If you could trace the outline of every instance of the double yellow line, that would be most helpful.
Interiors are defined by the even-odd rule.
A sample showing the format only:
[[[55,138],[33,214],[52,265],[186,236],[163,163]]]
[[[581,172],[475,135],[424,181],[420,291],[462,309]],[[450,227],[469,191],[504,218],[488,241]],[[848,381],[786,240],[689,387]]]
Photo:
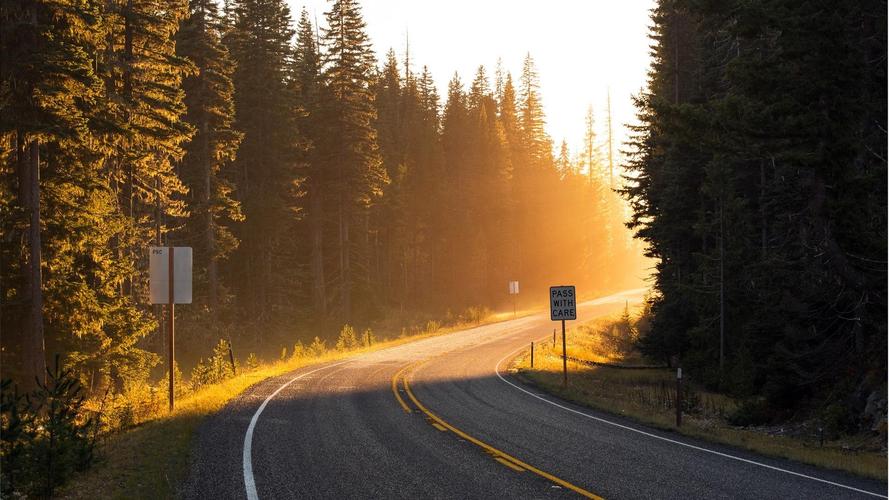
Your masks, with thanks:
[[[420,364],[409,364],[399,370],[392,378],[392,390],[398,403],[406,413],[411,413],[411,409],[401,396],[398,389],[398,380],[401,379],[406,393],[415,406],[425,414],[433,425],[440,430],[449,430],[461,438],[478,446],[502,464],[518,472],[527,470],[560,486],[573,491],[587,498],[602,500],[602,498],[584,489],[537,468],[490,445],[466,433],[447,422],[431,411],[419,401],[413,392],[408,381],[408,376],[403,374],[410,368],[416,368]]]

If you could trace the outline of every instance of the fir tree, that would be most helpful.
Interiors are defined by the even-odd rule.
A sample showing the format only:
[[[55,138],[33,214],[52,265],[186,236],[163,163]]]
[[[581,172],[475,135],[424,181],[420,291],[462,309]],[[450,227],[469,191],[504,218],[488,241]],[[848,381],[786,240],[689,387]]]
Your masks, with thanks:
[[[382,163],[373,124],[375,117],[371,84],[373,80],[374,58],[358,3],[353,0],[335,0],[326,14],[327,26],[323,34],[324,53],[323,78],[331,93],[324,110],[325,130],[328,139],[319,145],[325,160],[331,169],[333,198],[337,213],[337,249],[339,256],[339,270],[340,306],[345,320],[349,322],[352,312],[352,295],[357,284],[366,280],[366,275],[356,277],[353,268],[353,257],[364,260],[357,245],[363,239],[362,228],[367,229],[370,208],[381,195],[388,178]]]
[[[279,312],[294,314],[293,304],[300,292],[292,284],[298,279],[297,250],[294,241],[295,225],[300,214],[304,169],[302,152],[307,144],[297,127],[299,111],[296,89],[289,80],[293,49],[291,42],[294,32],[290,25],[289,8],[283,0],[238,0],[233,2],[234,24],[225,39],[236,65],[233,80],[235,88],[235,128],[244,135],[235,164],[237,174],[236,183],[246,220],[235,233],[241,242],[231,262],[238,261],[238,265],[229,268],[247,318],[271,322]]]
[[[194,242],[199,280],[199,294],[202,288],[212,312],[218,314],[220,288],[218,262],[229,255],[237,246],[238,242],[228,226],[243,219],[239,203],[233,196],[234,186],[230,179],[232,174],[228,172],[236,156],[241,135],[232,128],[234,117],[234,89],[231,76],[235,66],[222,42],[222,27],[215,3],[208,0],[192,0],[189,7],[190,16],[183,24],[178,36],[177,53],[193,62],[198,72],[184,80],[185,100],[188,111],[185,119],[197,132],[187,147],[180,169],[182,178],[189,190],[189,218],[177,239]]]

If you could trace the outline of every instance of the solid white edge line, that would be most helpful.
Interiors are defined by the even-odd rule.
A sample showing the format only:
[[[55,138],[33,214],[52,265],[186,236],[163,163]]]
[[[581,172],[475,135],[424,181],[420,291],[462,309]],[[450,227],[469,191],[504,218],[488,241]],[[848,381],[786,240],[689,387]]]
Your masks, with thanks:
[[[502,381],[516,389],[547,403],[562,409],[591,419],[599,422],[617,427],[660,440],[730,459],[750,464],[804,478],[869,495],[880,498],[888,498],[884,495],[838,483],[769,465],[709,449],[674,440],[614,422],[579,411],[557,403],[525,389],[507,380],[500,374],[500,365],[508,358],[525,348],[524,346],[511,352],[502,358],[495,366],[495,373]]]
[[[254,431],[260,415],[270,401],[281,391],[295,381],[319,371],[353,361],[350,359],[318,368],[301,374],[291,379],[282,385],[265,399],[255,412],[251,420],[245,435],[243,449],[243,473],[246,492],[248,500],[258,500],[258,495],[253,474],[252,461],[252,439]]]

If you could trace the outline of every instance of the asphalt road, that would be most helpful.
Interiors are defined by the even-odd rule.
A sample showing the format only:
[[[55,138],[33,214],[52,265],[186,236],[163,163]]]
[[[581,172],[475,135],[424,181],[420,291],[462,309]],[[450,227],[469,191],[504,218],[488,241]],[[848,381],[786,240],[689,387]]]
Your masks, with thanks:
[[[541,393],[513,379],[504,369],[511,355],[549,333],[557,325],[541,314],[426,339],[337,362],[313,366],[258,383],[200,426],[188,477],[180,492],[186,498],[550,498],[596,496],[612,499],[649,498],[765,498],[802,499],[887,497],[887,484],[686,438],[640,425],[619,417],[578,407]],[[620,310],[626,301],[641,301],[641,291],[630,291],[580,305],[578,319],[585,320]]]

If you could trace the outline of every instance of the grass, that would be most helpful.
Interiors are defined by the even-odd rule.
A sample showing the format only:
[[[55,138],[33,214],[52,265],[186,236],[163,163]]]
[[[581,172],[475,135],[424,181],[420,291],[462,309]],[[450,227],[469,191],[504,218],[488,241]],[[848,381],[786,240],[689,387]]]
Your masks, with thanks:
[[[511,368],[519,377],[561,398],[589,407],[630,418],[654,427],[718,443],[734,446],[770,456],[784,458],[885,481],[887,477],[887,459],[885,453],[868,450],[852,450],[861,443],[855,437],[825,442],[823,448],[816,437],[772,435],[758,430],[734,427],[727,423],[725,417],[736,408],[737,403],[724,395],[708,392],[698,387],[690,387],[695,404],[691,411],[683,414],[682,427],[675,427],[675,373],[668,369],[651,369],[639,370],[587,365],[569,361],[568,387],[562,387],[561,345],[554,352],[551,341],[535,347],[535,365],[532,369],[527,351],[513,360]],[[568,333],[568,356],[600,362],[638,364],[638,354],[623,355],[593,351],[601,346],[601,339],[595,338],[603,323],[595,323]]]
[[[178,401],[174,412],[160,414],[126,430],[106,437],[100,447],[100,459],[92,468],[80,474],[58,490],[58,497],[76,499],[113,498],[127,499],[170,498],[175,496],[179,485],[186,476],[195,431],[204,419],[220,410],[232,399],[262,380],[284,374],[299,368],[345,358],[463,329],[513,319],[513,311],[506,313],[493,313],[470,322],[420,332],[415,330],[392,339],[378,342],[371,346],[348,351],[330,351],[320,356],[295,358],[262,365],[219,383],[208,385]],[[535,310],[518,311],[517,317],[533,314]]]

